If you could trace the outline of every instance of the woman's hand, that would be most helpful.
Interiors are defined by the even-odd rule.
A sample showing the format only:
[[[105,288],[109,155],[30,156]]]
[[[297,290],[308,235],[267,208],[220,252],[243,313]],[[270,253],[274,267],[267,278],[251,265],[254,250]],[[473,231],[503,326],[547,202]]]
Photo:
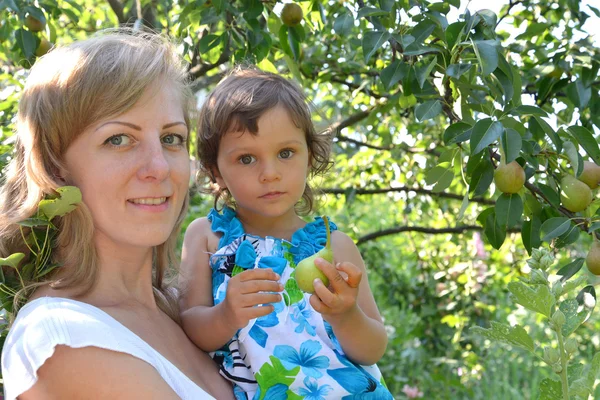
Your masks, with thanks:
[[[282,300],[281,294],[272,292],[282,292],[284,288],[282,284],[278,282],[280,276],[268,268],[256,268],[243,271],[236,275],[229,280],[225,298],[222,302],[226,316],[226,320],[229,325],[237,330],[246,326],[250,320],[270,314],[274,310],[274,306],[270,303],[276,303]]]
[[[362,271],[355,265],[347,261],[336,264],[335,266],[322,258],[316,258],[315,264],[327,277],[330,283],[328,288],[317,278],[314,283],[315,292],[310,298],[310,302],[313,308],[318,312],[322,314],[324,319],[331,323],[333,319],[343,318],[347,315],[354,313],[357,309],[358,288],[362,278]]]

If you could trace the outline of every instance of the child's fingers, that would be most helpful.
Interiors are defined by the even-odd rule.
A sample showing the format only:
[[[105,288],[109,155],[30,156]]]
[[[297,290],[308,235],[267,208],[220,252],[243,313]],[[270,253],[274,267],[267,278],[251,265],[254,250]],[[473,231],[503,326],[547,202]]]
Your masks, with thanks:
[[[266,305],[247,308],[245,309],[246,311],[245,317],[246,317],[248,321],[255,318],[259,318],[267,315],[274,311],[274,306],[270,304],[264,304]]]
[[[281,302],[282,298],[280,294],[272,293],[255,293],[249,294],[244,296],[240,301],[240,307],[252,307],[264,304],[276,303]]]
[[[240,294],[245,294],[263,292],[281,292],[284,288],[282,284],[276,281],[268,280],[252,280],[244,282],[240,285],[238,289]]]
[[[321,302],[328,307],[333,307],[334,303],[336,299],[336,295],[329,290],[320,279],[314,279],[313,285],[315,290],[314,294],[317,295]]]
[[[324,274],[329,280],[331,286],[335,289],[341,289],[340,285],[345,284],[345,281],[333,264],[330,263],[322,258],[319,257],[315,259],[315,264]]]
[[[336,270],[345,272],[348,275],[345,279],[348,285],[353,288],[357,288],[361,282],[363,273],[357,266],[352,263],[348,262],[337,263]]]
[[[322,314],[326,312],[328,308],[321,300],[315,291],[315,294],[311,295],[309,299],[309,303],[310,303],[314,310]]]
[[[238,275],[235,276],[242,282],[256,280],[267,280],[276,281],[280,279],[280,276],[276,273],[270,268],[255,268],[253,269],[249,269],[242,272]]]

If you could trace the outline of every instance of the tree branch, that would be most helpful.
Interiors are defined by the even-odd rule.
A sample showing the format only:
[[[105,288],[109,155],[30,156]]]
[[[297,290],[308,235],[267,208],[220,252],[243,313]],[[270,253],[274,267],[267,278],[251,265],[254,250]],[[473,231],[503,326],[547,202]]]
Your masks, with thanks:
[[[359,238],[356,242],[357,246],[365,243],[385,236],[392,235],[403,232],[418,232],[428,234],[461,234],[470,231],[482,231],[484,227],[476,225],[464,225],[451,228],[433,228],[418,226],[402,226],[383,230],[370,233]],[[506,231],[512,233],[520,232],[521,228],[514,228],[512,229]]]
[[[123,5],[118,1],[120,0],[107,0],[108,3],[115,14],[120,24],[123,24],[127,22],[127,20],[124,14],[123,7]]]
[[[423,188],[415,187],[395,187],[393,188],[367,189],[355,189],[353,194],[360,195],[366,195],[381,194],[395,192],[416,192],[414,193],[429,195],[433,197],[447,198],[451,199],[462,200],[463,196],[458,194],[445,192],[435,192]],[[320,190],[320,192],[328,194],[336,194],[336,195],[349,193],[347,192],[353,188],[344,189],[340,188],[325,188]],[[482,197],[474,197],[468,200],[471,202],[489,205],[494,205],[495,201],[490,199],[486,199]]]
[[[374,109],[374,106],[366,110],[356,113],[345,119],[341,121],[334,123],[329,127],[330,131],[335,133],[336,137],[341,131],[341,130],[358,122],[368,117]]]
[[[499,18],[497,22],[497,26],[499,25],[502,20],[510,14],[510,10],[515,6],[523,2],[523,0],[519,0],[512,2],[514,1],[510,0],[509,3],[506,13]]]

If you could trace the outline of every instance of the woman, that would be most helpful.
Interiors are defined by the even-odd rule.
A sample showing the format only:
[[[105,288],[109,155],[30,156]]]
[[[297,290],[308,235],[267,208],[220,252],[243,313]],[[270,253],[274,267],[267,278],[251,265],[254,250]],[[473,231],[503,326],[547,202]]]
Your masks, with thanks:
[[[37,287],[29,301],[19,312],[5,343],[1,357],[6,399],[76,398],[145,399],[174,399],[233,398],[231,387],[219,374],[211,359],[192,344],[178,324],[176,301],[164,283],[165,273],[174,260],[173,251],[180,224],[186,211],[189,176],[188,136],[189,132],[188,106],[192,99],[184,69],[172,46],[160,36],[126,31],[115,31],[53,50],[38,61],[32,69],[19,105],[16,150],[0,193],[0,256],[6,257],[22,245],[17,223],[33,215],[40,200],[61,186],[70,185],[80,187],[83,201],[76,210],[57,220],[59,232],[53,256],[62,266],[43,284]]]

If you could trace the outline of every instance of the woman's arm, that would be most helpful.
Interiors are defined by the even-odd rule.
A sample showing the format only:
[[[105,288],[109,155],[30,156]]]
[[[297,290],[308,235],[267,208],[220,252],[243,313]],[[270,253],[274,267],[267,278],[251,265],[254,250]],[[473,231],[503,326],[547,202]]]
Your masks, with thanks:
[[[38,370],[38,380],[32,388],[19,396],[19,400],[82,399],[132,399],[136,398],[145,399],[180,399],[176,394],[151,365],[131,355],[94,347],[86,347],[76,349],[61,345],[56,347],[53,354]]]
[[[370,365],[378,362],[385,352],[388,340],[384,325],[368,282],[366,267],[358,249],[350,237],[336,230],[332,235],[332,247],[335,265],[321,259],[316,264],[330,280],[330,289],[326,288],[321,281],[315,282],[315,295],[311,297],[311,303],[316,311],[320,312],[325,320],[330,323],[336,336],[346,355],[355,362],[365,365]]]

